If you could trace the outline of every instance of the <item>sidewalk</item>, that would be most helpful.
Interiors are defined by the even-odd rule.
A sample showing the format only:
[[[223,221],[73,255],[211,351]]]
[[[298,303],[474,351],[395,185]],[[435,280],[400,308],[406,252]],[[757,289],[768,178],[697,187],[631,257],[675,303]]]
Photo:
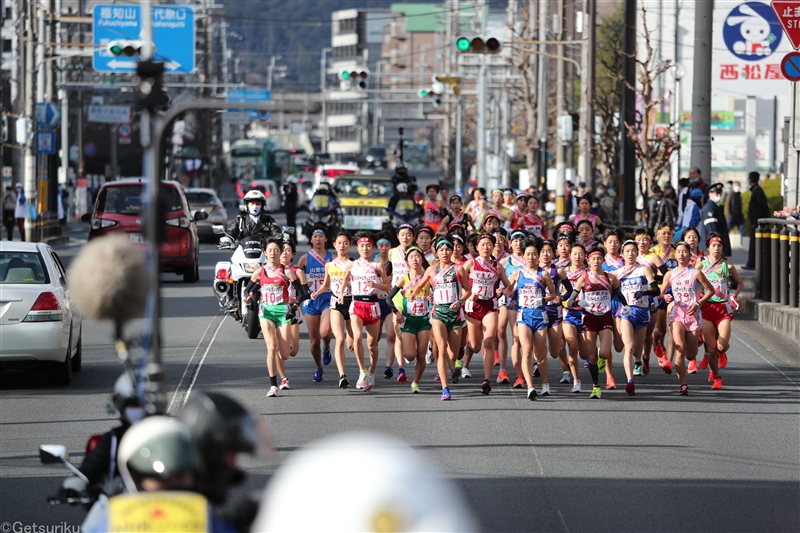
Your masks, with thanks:
[[[77,244],[86,242],[89,230],[89,224],[77,220],[69,223],[62,227],[62,236],[43,241],[52,246],[75,243]],[[20,233],[15,225],[13,233],[13,241],[20,241]],[[7,233],[4,227],[2,229],[2,240],[6,241]]]

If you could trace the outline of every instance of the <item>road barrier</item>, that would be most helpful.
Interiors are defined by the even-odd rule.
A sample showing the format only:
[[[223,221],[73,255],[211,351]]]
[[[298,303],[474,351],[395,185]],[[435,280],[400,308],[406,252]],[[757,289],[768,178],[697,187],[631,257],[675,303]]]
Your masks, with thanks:
[[[756,244],[756,298],[766,302],[776,303],[794,308],[798,308],[800,301],[800,221],[793,219],[759,218],[755,234]]]

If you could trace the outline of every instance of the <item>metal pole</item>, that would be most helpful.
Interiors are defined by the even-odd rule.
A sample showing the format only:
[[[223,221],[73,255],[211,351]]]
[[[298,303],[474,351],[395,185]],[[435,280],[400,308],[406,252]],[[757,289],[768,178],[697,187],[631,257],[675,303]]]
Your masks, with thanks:
[[[710,182],[711,170],[711,131],[710,127],[711,111],[712,50],[713,36],[713,20],[714,0],[708,0],[696,3],[695,20],[695,40],[693,50],[694,62],[692,100],[692,128],[691,151],[691,166],[699,169],[706,180]]]
[[[463,106],[462,101],[462,97],[457,98],[456,111],[456,124],[455,147],[455,182],[454,186],[456,193],[462,188],[462,140],[463,136],[462,127],[462,110]]]
[[[780,300],[780,259],[779,255],[780,249],[780,230],[777,224],[774,224],[770,236],[770,248],[771,266],[770,270],[771,282],[771,296],[770,301],[777,304]]]
[[[779,269],[780,283],[779,300],[782,305],[788,305],[789,301],[789,277],[790,273],[789,266],[789,237],[790,233],[788,225],[784,225],[779,234],[779,248],[780,264]]]
[[[623,40],[623,77],[627,83],[623,83],[622,94],[622,106],[623,122],[621,126],[622,145],[620,167],[622,182],[619,187],[622,193],[619,197],[621,201],[620,221],[633,221],[635,217],[636,195],[636,181],[635,174],[636,162],[633,141],[629,139],[625,124],[634,125],[636,121],[636,93],[627,86],[636,86],[636,67],[635,58],[636,50],[637,0],[625,0],[625,22]]]
[[[559,57],[556,64],[556,73],[557,77],[556,84],[556,116],[561,117],[566,114],[565,89],[564,82],[565,71],[563,57],[564,55],[564,46],[562,42],[557,45],[557,54]],[[557,195],[566,190],[566,172],[565,149],[565,139],[556,137],[556,187]],[[563,26],[564,0],[558,0],[557,14],[558,28],[553,28],[554,38],[560,41],[563,37]],[[563,195],[562,201],[557,203],[557,210],[555,221],[557,223],[563,222],[565,213],[563,209],[564,205]],[[558,205],[561,203],[562,209],[561,213],[558,212]]]
[[[789,270],[790,274],[789,279],[789,305],[794,308],[798,308],[798,298],[800,298],[800,291],[798,285],[800,281],[800,227],[795,226],[790,234],[790,266]]]
[[[758,271],[756,275],[762,277],[762,290],[761,299],[765,301],[770,301],[771,295],[771,232],[769,224],[762,224],[760,245],[761,257],[761,265],[760,275]]]
[[[756,269],[755,284],[755,299],[763,299],[764,289],[764,284],[765,272],[763,262],[763,245],[765,226],[755,221],[751,221],[751,224],[756,224],[756,228],[754,233],[755,243],[755,265]]]
[[[321,152],[327,152],[328,133],[327,116],[327,107],[326,103],[327,97],[327,86],[326,81],[327,73],[326,69],[327,65],[326,56],[327,52],[332,50],[332,48],[323,48],[321,51],[321,60],[320,65],[321,71],[320,75],[322,108],[321,117],[323,129],[321,144]]]
[[[549,58],[545,55],[540,55],[539,59],[538,80],[537,113],[538,159],[537,171],[539,184],[546,184],[548,137],[548,108],[549,87],[548,81],[549,71]],[[547,22],[549,11],[549,0],[539,0],[539,41],[547,41]],[[540,54],[547,54],[547,44],[539,44],[539,50]],[[560,212],[564,213],[563,198]]]
[[[595,116],[594,109],[596,68],[595,63],[596,52],[595,48],[596,34],[596,0],[584,0],[584,14],[585,26],[583,32],[585,39],[582,51],[583,62],[581,72],[581,125],[579,136],[581,171],[583,178],[590,190],[594,190],[594,178],[593,149],[595,130]],[[557,195],[562,197],[566,194],[559,187]]]
[[[35,71],[36,69],[34,52],[36,37],[35,32],[36,22],[36,4],[34,0],[28,0],[25,25],[25,106],[23,115],[30,121],[30,138],[25,140],[24,161],[24,191],[29,203],[36,195],[36,180],[37,160],[34,150],[34,141],[36,128],[35,123],[35,97],[37,92]],[[37,240],[35,232],[36,228],[30,218],[26,216],[25,223],[25,240],[30,242]]]
[[[110,134],[110,164],[111,176],[109,177],[109,181],[113,181],[117,179],[118,171],[117,161],[118,157],[117,153],[118,147],[117,125],[113,124],[109,124]]]
[[[479,68],[478,85],[479,96],[478,100],[477,147],[478,187],[487,187],[486,164],[486,73],[485,56],[481,55],[480,58],[481,63]]]

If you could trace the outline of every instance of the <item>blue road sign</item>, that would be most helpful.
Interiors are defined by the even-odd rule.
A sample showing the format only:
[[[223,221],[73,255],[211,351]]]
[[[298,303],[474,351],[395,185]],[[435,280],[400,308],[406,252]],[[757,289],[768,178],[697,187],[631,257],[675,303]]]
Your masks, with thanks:
[[[36,154],[49,155],[54,155],[56,152],[56,134],[55,130],[40,130],[36,131],[35,140],[35,144]]]
[[[155,48],[153,60],[165,62],[165,73],[192,73],[195,68],[195,15],[193,7],[174,5],[159,5],[151,7],[152,37]],[[141,41],[141,6],[117,4],[111,5],[100,4],[95,6],[93,13],[93,42],[95,49],[93,56],[93,68],[100,72],[135,72],[137,61],[141,60],[141,56],[114,56],[106,48],[109,42],[121,40]]]
[[[58,106],[55,102],[36,103],[35,109],[36,127],[54,127],[58,125],[61,117],[61,113]]]
[[[792,82],[800,81],[800,53],[796,52],[789,52],[782,61],[781,66],[785,78]]]
[[[271,101],[271,89],[228,89],[228,100],[232,102],[260,102]],[[269,120],[271,117],[271,111],[245,110],[250,112],[250,119],[255,120]],[[243,111],[241,110],[232,109],[228,111]]]

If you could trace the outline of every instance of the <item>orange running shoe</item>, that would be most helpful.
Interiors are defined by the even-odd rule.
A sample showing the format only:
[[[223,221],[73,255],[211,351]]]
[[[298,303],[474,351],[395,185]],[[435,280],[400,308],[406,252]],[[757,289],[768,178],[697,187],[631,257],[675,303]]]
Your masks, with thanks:
[[[722,379],[721,377],[717,377],[713,379],[713,382],[711,388],[713,390],[721,390],[722,388]]]
[[[506,371],[504,369],[499,371],[498,376],[496,379],[497,383],[502,384],[506,384],[510,383],[510,380]]]
[[[498,350],[495,350],[494,353],[494,366],[500,366],[500,361],[499,354]]]
[[[719,368],[726,368],[728,363],[728,360],[726,352],[719,352],[718,356],[718,360]]]
[[[708,353],[704,353],[703,357],[699,364],[699,368],[703,370],[707,369],[709,364],[708,361]]]
[[[695,360],[690,360],[688,366],[688,373],[691,374],[697,374],[698,372],[697,364]]]
[[[662,367],[663,371],[667,374],[672,374],[673,368],[673,363],[667,360],[663,366]]]
[[[658,358],[659,360],[659,365],[661,359],[666,357],[666,353],[665,348],[654,343],[653,347],[653,351]]]
[[[714,380],[714,378],[713,371],[709,369],[708,380],[708,382],[713,382]]]
[[[526,384],[524,379],[522,376],[518,376],[515,381],[513,385],[513,388],[517,389],[521,389],[525,388]]]
[[[606,383],[605,389],[609,390],[616,390],[616,384],[614,378],[609,374],[607,374]]]
[[[668,361],[665,356],[659,356],[658,358],[658,362],[659,366],[663,369],[664,367],[668,362]]]

